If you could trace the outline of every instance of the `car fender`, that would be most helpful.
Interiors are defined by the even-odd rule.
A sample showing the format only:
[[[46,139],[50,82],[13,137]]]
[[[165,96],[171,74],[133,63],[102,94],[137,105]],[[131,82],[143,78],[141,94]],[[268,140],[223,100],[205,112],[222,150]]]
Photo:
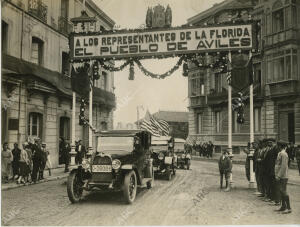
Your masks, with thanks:
[[[126,164],[124,165],[123,166],[122,164],[121,169],[126,170],[131,170],[135,167],[131,164]]]
[[[126,165],[122,165],[121,168],[125,174],[126,173],[130,171],[130,170],[134,170],[136,174],[138,184],[141,184],[141,178],[138,171],[136,166],[131,164],[124,164]]]

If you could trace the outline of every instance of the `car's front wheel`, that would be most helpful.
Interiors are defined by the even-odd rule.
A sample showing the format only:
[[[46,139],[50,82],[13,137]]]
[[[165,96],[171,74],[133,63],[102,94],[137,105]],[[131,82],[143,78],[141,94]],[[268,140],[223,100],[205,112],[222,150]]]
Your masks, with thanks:
[[[78,173],[74,171],[75,172],[71,172],[68,178],[67,183],[67,191],[69,199],[72,203],[74,203],[78,202],[82,199],[83,189],[83,183],[79,178]]]
[[[131,204],[135,200],[137,189],[137,178],[135,173],[133,170],[131,171],[125,175],[124,181],[123,192],[126,203]]]

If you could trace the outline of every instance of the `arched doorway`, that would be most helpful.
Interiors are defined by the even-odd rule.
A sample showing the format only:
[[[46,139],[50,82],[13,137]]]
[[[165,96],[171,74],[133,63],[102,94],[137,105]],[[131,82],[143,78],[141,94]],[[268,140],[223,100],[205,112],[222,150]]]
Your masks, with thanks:
[[[70,119],[71,118],[63,116],[65,117],[60,117],[59,128],[59,138],[62,138],[64,141],[69,143],[70,141]],[[59,152],[59,165],[64,163],[63,159],[62,150],[60,147]]]

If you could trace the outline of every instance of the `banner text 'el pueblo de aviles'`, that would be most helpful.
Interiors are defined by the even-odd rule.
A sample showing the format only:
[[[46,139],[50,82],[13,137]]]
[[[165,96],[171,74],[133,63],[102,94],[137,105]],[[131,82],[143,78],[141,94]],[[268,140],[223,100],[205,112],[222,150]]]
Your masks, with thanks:
[[[129,57],[171,56],[178,54],[199,53],[204,52],[237,50],[246,49],[252,49],[254,45],[254,41],[252,35],[252,24],[247,25],[236,25],[200,28],[174,28],[158,31],[143,30],[131,32],[118,32],[106,34],[88,35],[74,35],[71,39],[71,58],[75,60],[80,59],[89,58],[87,59],[112,58],[117,59]]]

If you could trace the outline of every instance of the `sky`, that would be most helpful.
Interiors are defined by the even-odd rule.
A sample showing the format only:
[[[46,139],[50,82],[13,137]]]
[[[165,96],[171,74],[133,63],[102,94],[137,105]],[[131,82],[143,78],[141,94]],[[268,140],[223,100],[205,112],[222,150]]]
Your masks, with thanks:
[[[143,118],[148,109],[151,114],[160,110],[179,111],[188,111],[188,79],[182,76],[182,66],[170,76],[164,79],[155,79],[145,76],[135,65],[135,80],[128,80],[129,72],[128,67],[122,71],[114,73],[114,79],[115,93],[117,101],[117,106],[114,112],[114,127],[118,122],[127,123],[134,123],[137,119],[137,108],[139,105],[139,118]],[[216,3],[222,2],[222,0],[93,0],[109,17],[113,19],[118,26],[123,29],[127,28],[132,29],[137,28],[145,23],[147,8],[155,6],[159,4],[165,7],[169,4],[172,10],[172,26],[179,26],[187,23],[187,19],[209,8]],[[145,60],[141,61],[145,68],[154,73],[162,74],[171,69],[179,59],[175,58]],[[119,66],[122,62],[118,61],[115,66]]]

